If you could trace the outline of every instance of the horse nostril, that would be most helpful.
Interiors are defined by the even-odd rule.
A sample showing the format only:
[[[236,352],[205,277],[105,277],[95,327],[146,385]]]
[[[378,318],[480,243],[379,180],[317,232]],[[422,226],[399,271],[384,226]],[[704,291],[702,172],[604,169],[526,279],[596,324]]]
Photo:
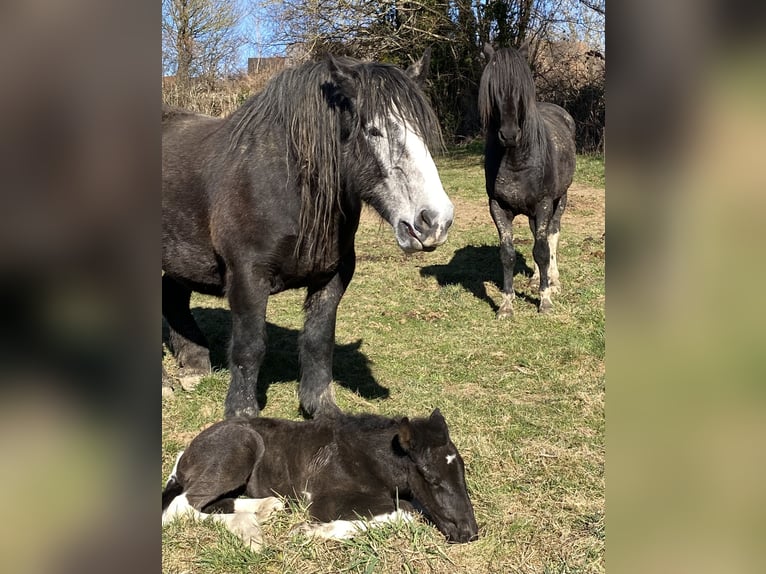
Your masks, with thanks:
[[[420,212],[420,216],[421,220],[426,227],[432,227],[433,223],[437,216],[434,212],[425,209]]]

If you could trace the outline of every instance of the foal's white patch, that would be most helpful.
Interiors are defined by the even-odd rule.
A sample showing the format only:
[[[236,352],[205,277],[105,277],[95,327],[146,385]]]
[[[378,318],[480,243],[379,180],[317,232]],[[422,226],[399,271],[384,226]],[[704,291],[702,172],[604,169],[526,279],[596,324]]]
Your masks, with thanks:
[[[187,517],[194,520],[202,520],[209,519],[223,524],[226,528],[237,536],[253,551],[259,551],[262,545],[262,537],[260,523],[274,511],[284,509],[284,503],[276,497],[269,497],[261,499],[252,499],[244,498],[235,500],[234,505],[235,512],[231,514],[213,514],[203,513],[197,510],[189,504],[186,494],[184,493],[173,499],[168,507],[162,514],[162,525],[166,524],[178,517]]]
[[[452,463],[455,460],[456,456],[457,455],[451,454],[446,456],[446,461],[448,465]]]
[[[389,523],[395,523],[399,521],[409,522],[413,520],[414,516],[410,513],[399,510],[389,513],[375,516],[371,519],[367,520],[338,520],[326,523],[307,523],[300,526],[297,531],[307,536],[328,539],[346,539],[351,538],[370,528],[374,528]]]
[[[189,503],[186,494],[181,494],[173,499],[169,505],[162,514],[162,524],[165,525],[177,517],[186,516],[196,519],[207,516],[193,508]]]
[[[176,474],[178,466],[180,459],[184,452],[182,449],[177,455],[175,461],[174,465],[168,478],[166,482],[166,486],[173,478],[177,478]]]

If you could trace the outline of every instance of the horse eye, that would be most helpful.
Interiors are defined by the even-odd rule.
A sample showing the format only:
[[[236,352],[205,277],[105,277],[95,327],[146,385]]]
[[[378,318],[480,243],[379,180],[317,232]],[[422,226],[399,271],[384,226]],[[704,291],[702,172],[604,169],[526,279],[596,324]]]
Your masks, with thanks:
[[[368,129],[368,134],[373,137],[382,137],[383,135],[381,131],[376,127],[371,125]]]

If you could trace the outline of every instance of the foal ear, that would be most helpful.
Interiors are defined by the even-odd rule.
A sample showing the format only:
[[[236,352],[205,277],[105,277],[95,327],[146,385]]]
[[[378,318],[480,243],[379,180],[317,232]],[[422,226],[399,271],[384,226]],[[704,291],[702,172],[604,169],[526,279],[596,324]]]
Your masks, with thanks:
[[[489,43],[485,43],[483,47],[483,54],[486,58],[488,62],[494,54],[496,52],[495,51],[491,44]]]
[[[399,423],[398,432],[398,440],[400,445],[405,452],[409,452],[413,446],[412,427],[408,418],[404,416]]]
[[[428,75],[430,65],[431,53],[431,47],[429,46],[424,52],[420,59],[411,64],[405,72],[423,88]]]
[[[430,416],[429,420],[429,424],[443,436],[446,441],[449,436],[446,421],[438,408],[436,408]]]

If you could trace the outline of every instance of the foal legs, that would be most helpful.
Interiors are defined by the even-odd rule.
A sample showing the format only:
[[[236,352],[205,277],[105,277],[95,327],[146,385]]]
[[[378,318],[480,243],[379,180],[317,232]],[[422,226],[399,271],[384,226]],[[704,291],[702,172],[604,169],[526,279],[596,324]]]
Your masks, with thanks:
[[[163,494],[163,507],[167,492],[171,497],[180,487],[181,493],[170,501],[163,513],[161,523],[165,524],[177,516],[186,515],[196,519],[211,519],[222,523],[232,532],[238,536],[253,550],[258,550],[263,542],[259,524],[276,510],[283,508],[283,502],[274,496],[261,499],[236,498],[236,494],[245,490],[249,478],[264,453],[263,440],[255,430],[236,422],[220,424],[197,437],[178,460]]]
[[[506,210],[494,199],[490,199],[490,212],[499,234],[500,252],[503,274],[502,301],[496,313],[498,319],[513,317],[513,301],[515,296],[513,288],[513,278],[515,263],[515,252],[513,244],[513,232],[512,225],[514,214]]]
[[[186,390],[192,390],[198,383],[203,376],[211,372],[211,366],[207,340],[201,332],[190,311],[190,304],[191,290],[187,288],[166,274],[162,278],[162,312],[169,326],[170,344],[172,350],[180,367],[180,384]],[[163,369],[163,380],[165,374]]]
[[[401,501],[398,509],[388,493],[377,496],[372,496],[368,493],[344,493],[327,493],[312,503],[310,509],[312,516],[322,522],[305,523],[295,528],[293,532],[299,532],[307,536],[329,539],[347,539],[365,530],[398,520],[412,520],[414,513],[412,505],[405,501]],[[345,518],[335,518],[340,516]]]

